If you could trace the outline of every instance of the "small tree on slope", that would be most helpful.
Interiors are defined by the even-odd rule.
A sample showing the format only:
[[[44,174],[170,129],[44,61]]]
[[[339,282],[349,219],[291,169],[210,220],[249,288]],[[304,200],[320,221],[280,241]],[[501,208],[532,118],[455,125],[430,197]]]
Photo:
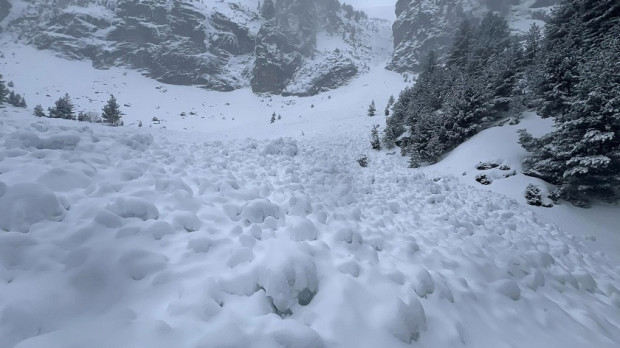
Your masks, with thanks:
[[[376,107],[374,101],[374,99],[369,106],[368,109],[368,116],[375,116],[376,111]]]
[[[371,132],[371,145],[372,149],[377,150],[381,150],[381,142],[379,138],[378,129],[379,125],[374,125]]]
[[[42,106],[39,104],[40,105],[36,105],[33,111],[34,116],[39,117],[45,117],[46,115]]]
[[[73,105],[68,94],[64,94],[66,95],[55,102],[55,106],[52,108],[48,108],[50,118],[74,119]]]
[[[105,106],[103,107],[102,118],[104,122],[112,126],[117,126],[121,125],[121,118],[122,114],[120,110],[120,107],[116,100],[116,98],[112,95],[110,95],[110,98]]]
[[[0,73],[0,104],[2,104],[4,103],[9,92],[5,84],[4,80],[2,80],[2,76]]]

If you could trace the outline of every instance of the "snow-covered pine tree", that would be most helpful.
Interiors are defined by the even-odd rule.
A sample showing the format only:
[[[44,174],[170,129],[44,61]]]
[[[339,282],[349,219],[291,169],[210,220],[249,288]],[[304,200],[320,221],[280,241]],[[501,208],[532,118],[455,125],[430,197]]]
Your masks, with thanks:
[[[9,92],[7,88],[4,79],[3,81],[3,77],[0,73],[0,104],[3,104],[6,100],[6,98]]]
[[[55,103],[54,107],[48,109],[48,113],[50,118],[74,119],[73,105],[67,92],[64,97],[59,98]]]
[[[375,116],[376,112],[376,107],[374,101],[375,100],[372,100],[370,105],[369,105],[367,113],[369,117]]]
[[[555,131],[537,139],[522,131],[520,142],[531,154],[524,162],[524,173],[542,178],[558,186],[550,196],[555,199],[561,198],[581,206],[587,206],[589,199],[596,197],[615,202],[620,194],[620,74],[620,62],[617,58],[620,54],[620,4],[611,0],[592,1],[588,0],[567,0],[562,2],[546,28],[546,61],[545,70],[547,79],[543,93],[543,114],[554,117]],[[568,59],[553,51],[548,48],[556,48],[569,55]]]
[[[112,126],[120,126],[122,121],[122,113],[120,110],[120,105],[118,104],[114,95],[110,95],[110,97],[105,106],[103,107],[101,116],[103,120],[103,122]]]
[[[371,145],[372,149],[377,150],[381,150],[381,143],[379,138],[378,131],[379,125],[374,125],[371,131]]]
[[[474,41],[474,28],[469,20],[465,18],[461,23],[457,32],[453,40],[451,50],[446,60],[446,68],[454,68],[465,71],[469,63]]]
[[[33,111],[33,115],[37,117],[46,117],[46,115],[42,106],[40,104],[35,106]]]

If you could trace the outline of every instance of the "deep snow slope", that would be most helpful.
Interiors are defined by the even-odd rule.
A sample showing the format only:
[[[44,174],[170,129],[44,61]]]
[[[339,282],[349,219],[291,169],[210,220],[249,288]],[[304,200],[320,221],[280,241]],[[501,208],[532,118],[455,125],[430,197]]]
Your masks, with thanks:
[[[318,136],[298,141],[292,139],[211,141],[200,134],[130,127],[114,128],[59,120],[37,119],[20,109],[0,109],[0,335],[7,347],[335,347],[402,347],[412,344],[425,347],[584,347],[616,347],[620,341],[620,268],[603,254],[588,254],[580,243],[507,197],[465,186],[449,176],[431,180],[419,172],[379,163],[396,157],[379,156],[369,168],[361,168],[355,161],[366,140],[344,134],[338,139]]]

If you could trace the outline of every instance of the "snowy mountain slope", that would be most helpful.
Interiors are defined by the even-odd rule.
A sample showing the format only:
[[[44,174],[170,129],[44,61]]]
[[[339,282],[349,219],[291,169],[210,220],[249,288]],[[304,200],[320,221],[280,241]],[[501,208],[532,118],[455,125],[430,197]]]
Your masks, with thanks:
[[[145,77],[132,70],[120,68],[101,70],[93,69],[90,63],[60,59],[47,51],[40,51],[28,46],[4,41],[0,46],[5,58],[0,58],[0,70],[6,81],[14,81],[17,90],[24,95],[30,106],[40,104],[46,109],[65,93],[69,93],[77,111],[99,112],[111,93],[115,95],[122,106],[125,124],[136,126],[141,120],[145,127],[164,127],[176,130],[199,130],[217,139],[248,137],[300,136],[302,132],[308,136],[319,134],[338,134],[342,132],[361,133],[359,127],[370,128],[373,123],[381,123],[383,120],[364,117],[367,106],[373,98],[379,105],[392,94],[397,94],[405,84],[399,74],[383,70],[384,62],[366,62],[372,69],[366,74],[360,76],[335,92],[329,92],[305,98],[275,96],[257,97],[247,88],[226,93],[206,90],[189,86],[166,85]],[[283,118],[272,125],[269,120],[274,111]],[[157,117],[158,122],[152,122],[153,117]],[[48,64],[39,64],[42,60]]]
[[[516,344],[532,347],[615,347],[620,341],[618,264],[602,255],[585,253],[583,245],[553,226],[542,222],[528,209],[503,196],[466,186],[448,177],[432,180],[403,166],[372,165],[363,169],[354,162],[366,141],[358,136],[320,136],[295,141],[291,139],[211,141],[202,134],[130,127],[112,128],[59,120],[37,119],[20,110],[9,108],[0,110],[0,187],[1,225],[0,290],[1,335],[10,347],[88,346],[217,347],[331,346],[404,347],[415,341],[423,347],[493,347]],[[378,162],[397,158],[383,155]],[[19,206],[29,207],[25,216]]]
[[[558,0],[458,0],[454,1],[436,0],[398,0],[396,4],[396,19],[393,25],[394,47],[394,52],[388,68],[399,72],[412,71],[417,71],[421,61],[432,50],[441,56],[448,50],[459,25],[464,19],[479,20],[489,11],[497,12],[506,18],[511,29],[518,33],[526,33],[532,23],[543,24],[544,19]]]
[[[131,67],[161,82],[185,85],[198,85],[211,90],[229,91],[251,85],[255,92],[299,94],[315,94],[320,90],[329,90],[347,83],[351,78],[368,71],[368,61],[389,56],[384,41],[389,41],[389,21],[376,19],[356,18],[335,0],[319,0],[306,7],[307,2],[296,0],[279,3],[274,20],[262,17],[255,1],[240,0],[224,1],[170,1],[164,0],[120,1],[36,1],[18,0],[7,18],[0,23],[13,38],[38,48],[52,51],[65,58],[91,61],[95,67],[103,69],[115,66]],[[317,49],[317,36],[338,42],[339,53]],[[316,57],[332,57],[324,61],[320,69],[316,69]],[[377,47],[368,37],[386,37]],[[274,72],[273,66],[287,67]],[[342,61],[347,61],[347,69],[342,69]],[[297,28],[298,21],[307,27]],[[295,86],[285,92],[287,85]]]

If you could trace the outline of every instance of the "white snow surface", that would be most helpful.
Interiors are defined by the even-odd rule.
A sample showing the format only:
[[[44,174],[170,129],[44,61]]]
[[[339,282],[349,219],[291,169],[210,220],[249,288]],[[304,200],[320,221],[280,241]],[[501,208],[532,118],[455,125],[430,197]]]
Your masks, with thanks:
[[[474,181],[477,162],[501,160],[517,171],[523,154],[516,143],[516,130],[523,127],[543,133],[550,124],[528,113],[520,125],[488,129],[455,150],[437,165],[418,170],[406,169],[407,158],[370,150],[368,135],[373,124],[383,123],[383,116],[367,117],[364,111],[372,98],[382,112],[387,97],[404,87],[401,76],[375,67],[343,89],[306,98],[255,96],[246,89],[224,94],[190,87],[162,85],[125,69],[95,70],[87,63],[66,61],[22,46],[4,42],[0,70],[30,104],[47,106],[68,91],[81,111],[99,111],[111,92],[122,102],[126,127],[114,128],[72,121],[34,118],[32,111],[7,107],[0,111],[0,347],[463,347],[617,347],[620,343],[620,266],[617,249],[603,247],[617,242],[618,206],[597,206],[587,211],[564,205],[547,208],[525,207],[522,191],[531,179],[518,174],[483,187]],[[364,169],[355,162],[365,152],[370,164]],[[272,111],[282,114],[282,119],[269,124]],[[154,115],[163,120],[158,124],[150,121]]]

